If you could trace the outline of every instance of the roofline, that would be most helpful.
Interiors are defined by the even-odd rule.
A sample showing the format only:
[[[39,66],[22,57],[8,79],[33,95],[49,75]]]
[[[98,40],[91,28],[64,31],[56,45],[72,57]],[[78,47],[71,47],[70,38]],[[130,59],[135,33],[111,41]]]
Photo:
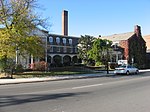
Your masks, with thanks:
[[[134,35],[134,32],[125,32],[127,33],[123,33],[113,34],[105,36],[100,36],[103,37],[108,37],[118,35],[130,33],[133,33]]]
[[[49,33],[49,37],[51,35],[55,36],[66,37],[76,38],[80,38],[81,37],[69,36],[57,34],[53,34]]]

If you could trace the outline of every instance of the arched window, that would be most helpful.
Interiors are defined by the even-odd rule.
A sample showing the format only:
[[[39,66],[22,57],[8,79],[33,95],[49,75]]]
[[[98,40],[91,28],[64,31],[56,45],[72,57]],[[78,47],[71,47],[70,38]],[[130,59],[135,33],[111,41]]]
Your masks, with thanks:
[[[66,44],[66,38],[63,38],[63,44]]]
[[[60,38],[58,36],[56,39],[56,43],[59,44],[60,44]]]
[[[53,37],[49,37],[49,42],[52,43],[53,43]]]
[[[72,45],[72,39],[69,39],[69,44]]]

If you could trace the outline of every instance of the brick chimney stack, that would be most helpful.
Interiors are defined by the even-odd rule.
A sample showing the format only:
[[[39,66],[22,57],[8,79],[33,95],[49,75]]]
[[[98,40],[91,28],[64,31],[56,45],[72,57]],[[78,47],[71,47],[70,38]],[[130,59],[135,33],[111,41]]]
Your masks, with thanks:
[[[141,36],[141,27],[137,25],[136,24],[134,28],[134,32],[137,36]]]
[[[68,11],[64,10],[63,9],[62,16],[62,35],[68,36]]]

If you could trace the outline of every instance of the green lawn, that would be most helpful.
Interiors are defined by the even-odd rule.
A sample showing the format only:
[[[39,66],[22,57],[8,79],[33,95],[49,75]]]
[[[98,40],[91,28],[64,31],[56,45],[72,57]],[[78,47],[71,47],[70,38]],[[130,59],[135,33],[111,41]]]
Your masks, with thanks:
[[[67,75],[73,75],[82,74],[86,74],[90,72],[76,72],[64,71],[62,72],[26,72],[13,75],[13,78],[27,78],[40,77],[45,77],[54,76]]]
[[[46,77],[53,76],[68,75],[72,75],[85,74],[94,73],[98,73],[94,71],[96,70],[95,69],[87,67],[59,67],[61,68],[51,69],[50,72],[46,72],[42,71],[44,72],[36,71],[25,72],[21,73],[13,74],[13,78],[26,78],[41,77]],[[0,76],[0,78],[2,78],[5,76]],[[97,71],[97,68],[96,69]]]

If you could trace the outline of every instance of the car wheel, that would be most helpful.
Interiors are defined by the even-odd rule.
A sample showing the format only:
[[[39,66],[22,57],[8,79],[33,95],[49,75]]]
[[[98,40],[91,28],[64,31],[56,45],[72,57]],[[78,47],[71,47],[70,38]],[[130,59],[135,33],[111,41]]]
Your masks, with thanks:
[[[140,73],[138,72],[140,71],[136,70],[136,74]]]
[[[126,75],[129,75],[130,74],[128,70],[126,73]]]

